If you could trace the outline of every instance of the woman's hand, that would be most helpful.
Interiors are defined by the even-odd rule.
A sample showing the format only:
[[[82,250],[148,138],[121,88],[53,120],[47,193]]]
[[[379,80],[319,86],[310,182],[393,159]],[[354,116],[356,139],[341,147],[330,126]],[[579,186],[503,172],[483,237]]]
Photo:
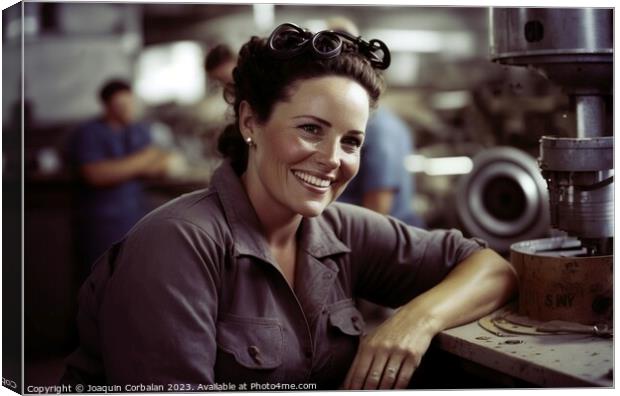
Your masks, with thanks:
[[[373,333],[362,338],[356,356],[343,384],[343,389],[379,389],[406,388],[414,372],[420,364],[422,357],[428,348],[432,339],[437,332],[436,327],[426,320],[421,320],[419,315],[414,315],[404,306],[376,329]]]
[[[442,330],[473,321],[495,310],[504,304],[516,293],[518,282],[515,269],[505,260],[491,249],[483,249],[471,255],[455,267],[441,282],[404,305],[389,319],[379,326],[373,334],[362,339],[353,363],[345,379],[343,387],[349,389],[403,388],[407,386],[413,373],[418,366],[433,337]]]

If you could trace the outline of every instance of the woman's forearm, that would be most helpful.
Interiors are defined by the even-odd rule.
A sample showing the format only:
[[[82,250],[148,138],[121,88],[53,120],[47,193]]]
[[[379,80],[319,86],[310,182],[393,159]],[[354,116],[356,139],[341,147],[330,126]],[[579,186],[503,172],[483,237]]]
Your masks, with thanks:
[[[441,283],[415,298],[401,308],[372,333],[362,339],[358,352],[346,377],[342,387],[348,389],[405,388],[435,335],[444,329],[472,321],[492,311],[507,302],[515,293],[518,283],[516,273],[510,264],[489,248],[475,253],[455,267]]]
[[[417,297],[400,309],[419,319],[419,324],[436,334],[442,330],[470,322],[487,314],[503,305],[515,294],[518,284],[517,276],[513,266],[489,248],[473,254],[454,268],[443,281],[431,289]]]

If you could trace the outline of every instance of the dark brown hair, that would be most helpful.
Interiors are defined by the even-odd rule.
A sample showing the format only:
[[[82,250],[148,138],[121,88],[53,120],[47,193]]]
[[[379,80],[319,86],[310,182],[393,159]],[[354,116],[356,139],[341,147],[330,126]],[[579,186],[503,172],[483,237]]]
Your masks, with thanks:
[[[131,92],[131,88],[130,84],[126,81],[121,79],[113,79],[105,82],[100,89],[99,94],[99,98],[102,103],[106,104],[110,101],[113,96],[119,92],[127,91]]]
[[[221,65],[227,62],[234,60],[235,56],[231,48],[224,44],[220,44],[211,49],[207,55],[205,59],[205,69],[208,73],[212,71]]]
[[[349,77],[364,87],[368,93],[371,107],[375,107],[384,87],[383,78],[379,71],[374,69],[364,56],[356,52],[343,52],[332,59],[317,59],[310,51],[288,60],[277,60],[268,50],[266,39],[253,37],[240,50],[236,67],[233,72],[234,84],[229,84],[225,90],[226,100],[233,105],[236,121],[225,128],[218,141],[218,150],[226,157],[230,158],[232,166],[238,174],[243,173],[247,166],[248,148],[239,130],[239,106],[242,101],[247,101],[260,122],[268,121],[276,102],[286,100],[291,88],[296,82],[322,76],[333,75]]]

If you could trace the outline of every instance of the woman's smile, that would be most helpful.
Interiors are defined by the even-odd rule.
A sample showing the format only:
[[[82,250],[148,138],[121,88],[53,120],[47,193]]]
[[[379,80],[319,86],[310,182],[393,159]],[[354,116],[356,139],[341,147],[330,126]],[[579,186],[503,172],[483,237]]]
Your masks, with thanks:
[[[295,177],[300,183],[300,184],[306,188],[311,192],[320,194],[324,194],[328,192],[335,178],[333,177],[319,175],[305,171],[297,170],[293,170],[292,172]]]

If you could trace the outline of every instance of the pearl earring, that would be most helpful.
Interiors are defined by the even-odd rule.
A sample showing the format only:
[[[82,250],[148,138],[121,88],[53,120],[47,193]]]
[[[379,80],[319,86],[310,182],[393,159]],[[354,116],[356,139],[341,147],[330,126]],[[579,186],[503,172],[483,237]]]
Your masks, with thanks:
[[[245,141],[248,145],[249,146],[251,147],[255,145],[251,137],[247,137],[245,140]]]

